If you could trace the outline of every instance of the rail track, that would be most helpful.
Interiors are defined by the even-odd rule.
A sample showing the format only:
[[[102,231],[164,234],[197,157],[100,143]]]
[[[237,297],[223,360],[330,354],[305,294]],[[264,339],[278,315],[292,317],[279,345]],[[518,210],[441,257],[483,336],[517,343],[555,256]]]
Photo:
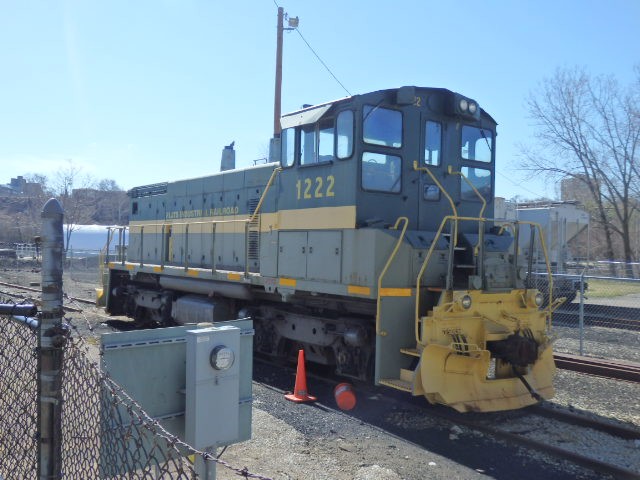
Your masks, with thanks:
[[[629,362],[623,362],[615,360],[611,360],[599,359],[563,353],[555,353],[554,356],[556,367],[563,369],[599,376],[607,378],[617,379],[640,383],[640,364]]]
[[[2,286],[22,291],[30,292],[35,293],[41,293],[41,289],[3,282],[0,282],[0,286]],[[64,296],[64,299],[68,300],[73,302],[86,304],[95,305],[95,301],[93,300],[74,297]],[[81,309],[65,305],[64,308],[65,310],[73,312],[81,312]],[[14,293],[15,297],[20,295]],[[11,292],[7,292],[8,295]]]
[[[446,411],[437,410],[433,412],[434,415],[458,425],[463,425],[470,429],[479,431],[499,439],[547,454],[562,460],[566,460],[599,473],[612,476],[617,479],[629,479],[638,480],[640,476],[640,471],[631,470],[599,459],[578,453],[568,448],[553,444],[549,439],[539,440],[524,433],[515,433],[507,429],[503,422],[489,422],[485,420]],[[640,439],[640,430],[634,428],[615,425],[601,420],[542,405],[525,410],[526,413],[553,419],[571,426],[604,432],[612,437],[616,437],[626,440],[635,440]]]
[[[614,423],[609,420],[571,411],[548,402],[518,411],[479,414],[471,413],[461,414],[445,407],[429,405],[424,399],[417,397],[404,397],[396,392],[369,385],[356,383],[356,390],[361,398],[377,398],[383,410],[390,405],[400,409],[411,411],[413,415],[430,417],[444,421],[452,425],[465,427],[470,431],[478,431],[493,438],[504,441],[509,445],[543,453],[559,460],[567,461],[603,475],[609,475],[617,479],[640,479],[640,471],[631,470],[603,460],[577,452],[569,446],[546,439],[542,440],[535,438],[536,423],[531,419],[538,418],[548,419],[557,427],[559,423],[567,426],[561,430],[573,432],[566,435],[570,438],[580,438],[584,434],[576,432],[594,431],[608,434],[611,442],[620,441],[636,441],[640,439],[640,428]],[[308,370],[309,383],[313,385],[313,393],[326,403],[321,408],[331,407],[330,394],[331,388],[342,380],[323,370],[312,368]],[[294,374],[293,367],[285,365],[280,361],[274,362],[264,356],[259,356],[255,359],[263,365],[269,366],[291,378]],[[368,404],[362,409],[367,412],[366,417],[362,419],[378,427],[386,429],[380,422],[385,415],[371,410],[372,406]],[[514,426],[520,421],[532,426],[519,432]],[[411,440],[429,449],[428,442],[423,443],[413,435]],[[272,376],[268,381],[259,383],[270,388],[274,388]],[[357,416],[358,412],[354,410],[353,415]],[[397,435],[404,436],[398,432],[393,432]]]
[[[600,326],[604,327],[637,331],[640,330],[640,308],[624,307],[605,305],[584,304],[584,324],[587,326]],[[567,305],[563,305],[553,313],[553,323],[557,325],[566,326],[578,326],[579,322],[579,304],[572,303]]]

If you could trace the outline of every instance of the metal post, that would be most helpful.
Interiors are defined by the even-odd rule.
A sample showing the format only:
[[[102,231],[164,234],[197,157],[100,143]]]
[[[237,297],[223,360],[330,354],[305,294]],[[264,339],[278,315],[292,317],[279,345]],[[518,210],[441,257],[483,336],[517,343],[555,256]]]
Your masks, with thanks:
[[[43,220],[42,231],[42,301],[40,321],[40,327],[38,331],[38,422],[39,426],[38,463],[39,478],[45,480],[62,478],[61,442],[62,438],[61,419],[61,377],[63,354],[63,349],[66,339],[65,331],[62,327],[63,308],[62,304],[63,294],[62,283],[63,265],[63,210],[57,199],[50,199],[43,208],[41,216]]]
[[[140,267],[143,267],[144,263],[143,255],[144,251],[143,248],[144,230],[144,226],[140,226],[140,245],[139,249],[140,253]]]
[[[282,76],[282,63],[283,41],[283,23],[284,11],[282,7],[278,7],[277,34],[276,65],[275,90],[274,103],[274,137],[279,137],[281,133],[280,117],[281,115],[281,98]]]
[[[165,258],[166,254],[165,251],[166,247],[165,245],[166,241],[165,237],[166,231],[165,233],[166,226],[164,223],[161,228],[161,247],[160,266],[161,270],[164,270],[165,264]]]
[[[249,274],[249,247],[250,241],[249,237],[250,223],[248,220],[245,224],[245,263],[244,274],[245,278],[248,278]]]
[[[216,266],[215,251],[216,229],[216,223],[212,223],[212,233],[211,254],[212,270],[212,274],[216,274]]]
[[[579,315],[579,354],[582,355],[584,354],[583,350],[584,332],[584,279],[586,268],[584,268],[580,276],[580,292]]]
[[[115,229],[110,228],[112,227],[107,227],[107,235],[106,250],[103,265],[108,265],[109,261],[109,254],[112,237],[113,236],[115,235]]]
[[[184,261],[184,267],[185,271],[188,271],[189,267],[189,224],[186,224],[185,229],[185,245],[184,250],[185,248]]]
[[[216,480],[216,472],[217,462],[214,460],[206,459],[200,455],[196,455],[195,467],[197,478],[200,478],[204,480]],[[208,448],[206,452],[215,457],[216,455],[216,448]]]
[[[124,265],[125,263],[126,257],[125,253],[126,233],[127,229],[128,228],[124,227],[121,230],[122,233],[121,238],[121,243],[120,250],[119,254],[121,258],[121,264]]]
[[[447,274],[445,286],[446,290],[452,290],[454,284],[453,279],[455,248],[456,241],[457,223],[457,217],[451,220],[450,233],[449,252],[449,256],[447,270]]]

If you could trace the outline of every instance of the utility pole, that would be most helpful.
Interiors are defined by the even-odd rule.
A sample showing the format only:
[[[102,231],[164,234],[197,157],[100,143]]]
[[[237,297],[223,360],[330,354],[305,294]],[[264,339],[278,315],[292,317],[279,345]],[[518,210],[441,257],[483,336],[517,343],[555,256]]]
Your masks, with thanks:
[[[275,92],[274,99],[274,138],[279,138],[281,133],[280,116],[281,118],[281,101],[282,79],[282,67],[283,45],[283,32],[293,30],[298,27],[299,21],[298,17],[287,18],[288,22],[288,28],[284,28],[284,19],[285,15],[282,7],[278,7],[277,39],[276,60]]]
[[[274,100],[274,137],[280,138],[281,128],[280,122],[281,112],[281,99],[282,77],[282,62],[283,40],[283,23],[284,11],[282,7],[278,7],[277,38],[276,61],[275,93]]]

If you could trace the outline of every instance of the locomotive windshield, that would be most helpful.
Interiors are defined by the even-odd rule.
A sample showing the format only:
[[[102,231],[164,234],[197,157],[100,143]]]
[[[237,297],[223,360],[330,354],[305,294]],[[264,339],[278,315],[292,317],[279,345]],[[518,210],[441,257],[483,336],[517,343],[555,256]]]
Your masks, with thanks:
[[[486,169],[469,167],[462,167],[462,173],[473,185],[478,191],[487,201],[491,201],[491,171]],[[461,200],[479,200],[476,194],[466,181],[461,181]]]
[[[363,139],[365,143],[398,148],[402,146],[402,133],[403,129],[402,114],[400,111],[369,105],[363,106]]]
[[[485,162],[491,162],[493,146],[493,135],[491,131],[481,128],[465,125],[462,129],[461,154],[463,159]]]

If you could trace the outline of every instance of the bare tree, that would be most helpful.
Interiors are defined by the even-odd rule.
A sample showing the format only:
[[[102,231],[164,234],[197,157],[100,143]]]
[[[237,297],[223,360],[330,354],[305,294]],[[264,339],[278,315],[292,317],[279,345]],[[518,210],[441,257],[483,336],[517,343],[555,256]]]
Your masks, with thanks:
[[[98,222],[106,222],[112,224],[114,223],[121,224],[125,216],[128,220],[128,209],[129,199],[126,192],[122,190],[114,180],[110,179],[103,179],[98,182],[97,189],[100,193],[101,200],[95,211],[95,220]]]
[[[111,179],[101,179],[97,184],[96,189],[102,191],[122,191],[122,190],[118,185],[115,180]]]
[[[89,175],[82,174],[82,168],[76,165],[72,160],[67,160],[67,166],[57,172],[52,183],[52,189],[61,203],[64,210],[65,218],[65,248],[68,248],[73,231],[77,230],[78,226],[91,220],[91,214],[96,204],[97,198],[92,192],[95,186],[95,180]]]
[[[624,261],[631,262],[634,258],[631,240],[631,221],[638,211],[638,194],[640,187],[638,148],[640,144],[640,123],[638,119],[638,100],[640,89],[640,67],[638,83],[623,89],[613,77],[593,77],[581,69],[558,69],[553,77],[544,80],[538,91],[531,94],[528,100],[529,113],[533,120],[540,149],[524,149],[522,166],[527,170],[547,175],[551,179],[572,178],[583,184],[591,201],[587,206],[591,211],[595,222],[602,228],[606,244],[605,253],[611,259],[615,258],[614,237],[621,239]]]

